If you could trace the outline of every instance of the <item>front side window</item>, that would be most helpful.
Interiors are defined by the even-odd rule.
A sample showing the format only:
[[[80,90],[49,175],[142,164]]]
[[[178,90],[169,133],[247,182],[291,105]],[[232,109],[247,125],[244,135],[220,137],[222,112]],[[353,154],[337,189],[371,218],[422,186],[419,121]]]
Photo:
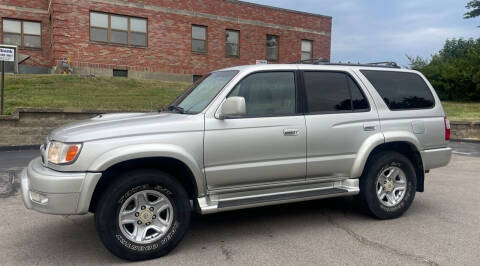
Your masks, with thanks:
[[[226,30],[226,54],[227,56],[231,56],[238,57],[239,55],[239,31],[233,30]]]
[[[95,41],[116,44],[139,46],[146,47],[147,45],[147,19],[139,18],[94,12],[90,12],[90,40]]]
[[[266,56],[267,60],[272,61],[278,61],[279,55],[279,49],[278,40],[278,36],[274,35],[267,35],[266,46]]]
[[[368,102],[358,86],[350,76],[341,72],[306,71],[304,75],[308,112],[313,113],[330,113],[356,111],[369,110]]]
[[[39,22],[23,21],[19,20],[3,19],[3,43],[6,44],[19,46],[21,48],[41,48],[41,23]]]
[[[249,75],[238,84],[237,84],[228,97],[239,96],[245,98],[246,106],[246,116],[265,116],[288,115],[296,114],[296,94],[295,77],[294,72],[262,72]]]
[[[213,99],[230,80],[234,78],[238,71],[219,71],[208,74],[199,80],[182,94],[179,98],[175,100],[173,104],[171,105],[172,109],[176,110],[182,113],[198,113],[202,111]]]
[[[309,40],[302,40],[301,45],[301,60],[307,60],[312,59],[313,55],[313,42]]]
[[[203,53],[207,53],[207,27],[205,26],[192,25],[192,52]]]
[[[423,79],[418,74],[405,72],[368,70],[361,70],[362,74],[366,77],[375,88],[391,110],[398,110],[419,109],[432,108],[435,104],[434,98],[429,88]]]

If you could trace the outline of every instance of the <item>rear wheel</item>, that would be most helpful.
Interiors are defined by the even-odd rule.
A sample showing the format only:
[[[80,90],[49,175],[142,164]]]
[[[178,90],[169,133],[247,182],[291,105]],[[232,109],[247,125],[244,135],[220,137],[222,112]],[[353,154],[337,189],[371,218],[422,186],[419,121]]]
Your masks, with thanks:
[[[391,219],[400,217],[410,206],[414,199],[416,190],[416,173],[410,160],[400,153],[389,151],[385,151],[374,155],[369,161],[366,167],[364,174],[360,180],[360,199],[362,204],[370,215],[380,219]]]
[[[104,193],[100,200],[95,213],[95,223],[101,240],[107,249],[115,255],[124,259],[136,261],[157,258],[165,255],[175,247],[183,237],[188,227],[190,219],[190,202],[186,192],[178,181],[171,176],[163,172],[155,170],[139,170],[122,174]]]

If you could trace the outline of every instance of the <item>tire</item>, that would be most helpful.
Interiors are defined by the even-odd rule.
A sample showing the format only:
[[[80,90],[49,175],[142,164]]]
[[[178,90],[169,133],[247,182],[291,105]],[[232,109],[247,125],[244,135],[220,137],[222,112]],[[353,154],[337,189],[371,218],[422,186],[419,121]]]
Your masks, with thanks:
[[[179,182],[167,173],[155,170],[137,170],[121,174],[103,193],[96,208],[95,217],[95,225],[100,238],[105,247],[113,254],[125,260],[138,261],[157,258],[168,254],[183,238],[189,226],[191,211],[190,201],[185,190]],[[145,232],[143,234],[135,232]]]
[[[417,180],[416,179],[416,173],[411,161],[406,157],[399,153],[391,151],[384,151],[376,154],[368,161],[364,173],[360,179],[360,193],[359,198],[362,205],[367,212],[372,216],[379,219],[392,219],[400,217],[409,208],[415,197]],[[404,187],[402,194],[402,187]]]

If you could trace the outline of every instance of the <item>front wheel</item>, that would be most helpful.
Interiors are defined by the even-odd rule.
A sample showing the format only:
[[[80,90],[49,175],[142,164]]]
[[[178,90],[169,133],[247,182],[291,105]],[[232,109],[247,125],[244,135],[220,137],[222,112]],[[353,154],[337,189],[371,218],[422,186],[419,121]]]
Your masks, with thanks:
[[[101,240],[107,249],[115,255],[123,259],[135,261],[157,258],[166,254],[174,248],[183,237],[189,225],[191,208],[187,194],[179,182],[171,176],[163,172],[154,170],[138,170],[123,174],[116,179],[103,194],[95,212],[95,224]]]
[[[362,204],[369,214],[380,219],[391,219],[400,217],[410,206],[415,197],[416,189],[416,173],[410,160],[400,153],[389,151],[385,151],[374,155],[366,166],[364,174],[360,179],[360,199]]]

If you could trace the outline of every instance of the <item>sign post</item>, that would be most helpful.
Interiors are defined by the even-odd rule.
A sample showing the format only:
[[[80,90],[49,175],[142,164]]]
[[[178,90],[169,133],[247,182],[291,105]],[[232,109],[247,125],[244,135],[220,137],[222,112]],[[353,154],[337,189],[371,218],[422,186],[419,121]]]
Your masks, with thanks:
[[[15,50],[14,48],[0,47],[0,51],[1,71],[1,93],[0,98],[1,96],[0,105],[0,115],[4,115],[4,98],[5,70],[5,62],[14,62],[15,60]]]
[[[0,111],[0,115],[3,115],[4,113],[4,84],[5,66],[5,61],[2,60],[1,63],[1,96],[1,101],[0,106],[1,104]]]

